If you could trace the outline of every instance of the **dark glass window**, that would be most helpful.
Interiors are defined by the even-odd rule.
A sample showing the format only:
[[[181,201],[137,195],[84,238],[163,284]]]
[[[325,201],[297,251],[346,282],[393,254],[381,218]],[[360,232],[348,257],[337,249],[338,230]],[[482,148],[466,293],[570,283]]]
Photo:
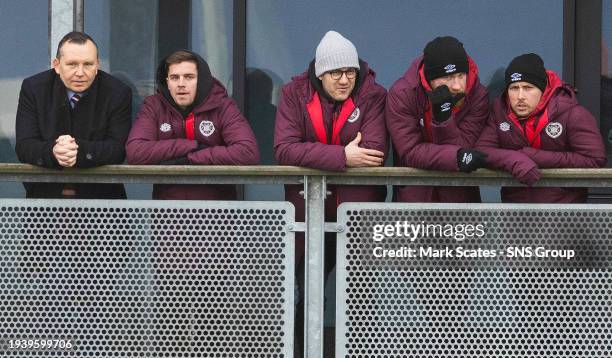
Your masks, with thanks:
[[[600,123],[606,144],[608,161],[610,164],[610,158],[612,158],[612,58],[609,56],[612,49],[612,2],[608,1],[602,1],[602,27],[601,80],[601,100]]]
[[[47,1],[31,0],[23,0],[21,1],[0,1],[0,8],[0,51],[2,59],[2,66],[0,66],[0,162],[18,162],[14,149],[15,139],[15,118],[18,102],[19,93],[23,79],[50,68],[49,49],[48,11],[49,7]],[[0,185],[0,197],[20,197],[25,195],[21,183],[9,183],[5,182]]]

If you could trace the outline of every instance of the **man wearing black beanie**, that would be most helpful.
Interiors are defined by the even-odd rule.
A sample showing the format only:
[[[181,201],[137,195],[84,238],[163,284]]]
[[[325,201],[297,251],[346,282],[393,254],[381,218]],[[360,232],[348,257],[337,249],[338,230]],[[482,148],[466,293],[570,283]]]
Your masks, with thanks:
[[[604,166],[606,162],[604,145],[595,120],[591,114],[577,102],[574,91],[568,84],[563,83],[559,77],[552,71],[545,69],[543,60],[537,54],[529,53],[513,58],[505,72],[506,91],[494,103],[488,124],[476,146],[488,155],[487,162],[491,168],[505,170],[513,174],[520,182],[532,186],[540,177],[539,168],[595,168]],[[502,189],[502,201],[507,202],[534,203],[585,203],[587,191],[583,188],[543,188],[507,187]]]
[[[479,83],[477,66],[467,54],[462,43],[452,36],[436,37],[426,45],[422,56],[416,59],[406,73],[390,89],[387,97],[386,116],[387,126],[391,135],[395,151],[395,165],[406,166],[430,170],[457,171],[470,172],[484,166],[485,154],[472,149],[484,126],[489,113],[487,89]],[[394,189],[394,200],[401,202],[480,202],[479,187],[400,186]]]

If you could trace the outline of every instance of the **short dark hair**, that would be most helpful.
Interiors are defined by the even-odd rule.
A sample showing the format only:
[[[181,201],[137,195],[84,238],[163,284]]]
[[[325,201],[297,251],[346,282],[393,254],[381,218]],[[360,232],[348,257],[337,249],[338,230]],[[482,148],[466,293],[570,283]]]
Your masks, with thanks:
[[[81,45],[85,44],[88,40],[92,42],[96,48],[96,52],[98,52],[98,47],[96,43],[91,36],[83,32],[73,31],[66,34],[59,42],[56,54],[56,58],[59,59],[61,56],[61,49],[65,43],[73,43]]]
[[[194,54],[187,51],[181,50],[178,51],[176,51],[168,56],[165,61],[167,67],[168,69],[171,64],[177,64],[179,63],[188,61],[193,62],[197,65],[195,66],[198,67],[198,58]]]

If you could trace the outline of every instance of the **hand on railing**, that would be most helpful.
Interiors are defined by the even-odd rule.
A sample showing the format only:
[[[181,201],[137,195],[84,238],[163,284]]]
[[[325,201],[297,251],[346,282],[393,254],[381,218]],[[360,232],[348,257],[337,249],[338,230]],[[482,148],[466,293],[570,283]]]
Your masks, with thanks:
[[[346,162],[348,167],[371,167],[382,166],[384,158],[384,153],[373,149],[369,149],[358,147],[362,137],[360,131],[354,140],[349,143],[345,148]]]
[[[62,135],[56,139],[56,143],[53,149],[53,154],[55,158],[58,162],[60,166],[65,167],[73,167],[76,163],[78,150],[78,146],[75,140],[72,136],[68,135]]]
[[[486,163],[485,161],[487,154],[477,150],[469,149],[460,149],[457,153],[457,161],[459,170],[463,172],[468,173],[472,172],[480,168],[484,168]]]

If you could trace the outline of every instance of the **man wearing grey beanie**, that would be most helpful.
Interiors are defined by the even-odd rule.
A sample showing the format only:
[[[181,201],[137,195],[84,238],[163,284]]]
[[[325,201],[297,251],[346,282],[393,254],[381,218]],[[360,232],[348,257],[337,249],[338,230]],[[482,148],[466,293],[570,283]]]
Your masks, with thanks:
[[[382,165],[388,150],[388,141],[384,119],[386,90],[375,81],[375,75],[366,62],[361,60],[353,43],[335,31],[328,31],[321,40],[316,50],[316,54],[307,71],[293,78],[291,82],[283,87],[276,117],[274,147],[275,157],[279,164],[342,172],[351,167],[374,167]],[[377,202],[386,200],[386,188],[382,186],[329,186],[325,212],[326,221],[336,221],[336,206],[343,202]],[[296,207],[296,221],[304,221],[304,198],[300,193],[305,189],[299,185],[285,185],[285,197]],[[335,265],[335,235],[331,235],[325,239],[325,273],[329,273]],[[296,235],[296,261],[299,273],[303,263],[304,238]],[[297,329],[296,336],[299,341],[303,324],[300,307],[298,307]]]

